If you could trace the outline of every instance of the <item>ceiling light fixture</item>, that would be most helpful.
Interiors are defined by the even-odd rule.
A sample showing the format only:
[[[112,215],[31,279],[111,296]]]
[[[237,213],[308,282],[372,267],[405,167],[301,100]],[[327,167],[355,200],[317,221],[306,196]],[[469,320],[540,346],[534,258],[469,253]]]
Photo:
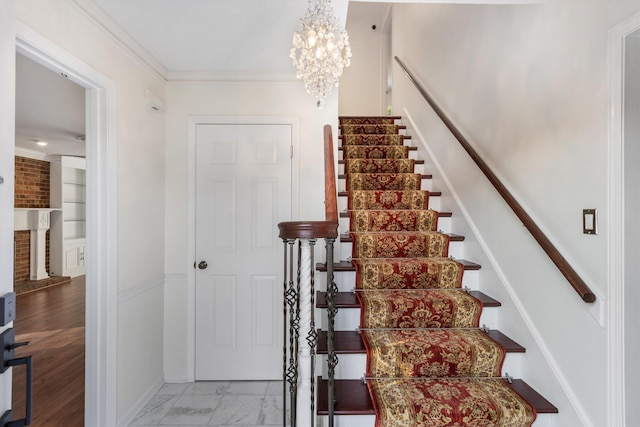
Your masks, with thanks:
[[[339,31],[338,27],[337,18],[333,16],[329,0],[309,0],[306,14],[300,21],[300,27],[293,35],[293,46],[290,52],[290,57],[297,70],[297,78],[303,80],[308,93],[317,98],[317,106],[322,107],[322,101],[331,91],[334,86],[338,87],[338,79],[342,73],[344,68],[350,66],[351,51],[346,30]]]
[[[36,143],[38,146],[47,146],[48,144],[48,142],[40,140],[36,141]]]

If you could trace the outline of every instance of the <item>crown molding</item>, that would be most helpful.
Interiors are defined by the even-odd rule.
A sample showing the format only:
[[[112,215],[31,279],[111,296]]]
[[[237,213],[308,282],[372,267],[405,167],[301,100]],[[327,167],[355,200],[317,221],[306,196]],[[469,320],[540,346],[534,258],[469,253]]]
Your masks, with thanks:
[[[72,0],[73,3],[102,29],[117,43],[163,79],[166,80],[168,72],[166,68],[151,54],[139,43],[132,37],[118,24],[93,0]]]
[[[249,71],[169,71],[166,76],[167,81],[174,82],[266,82],[295,82],[299,81],[296,77],[295,72],[285,73]]]
[[[15,147],[15,157],[23,157],[38,160],[45,161],[49,161],[47,154],[42,152],[37,151],[19,147]]]
[[[421,3],[425,4],[427,3],[450,4],[469,4],[492,5],[520,5],[533,4],[546,3],[548,0],[349,0],[356,2],[369,2],[400,3]]]

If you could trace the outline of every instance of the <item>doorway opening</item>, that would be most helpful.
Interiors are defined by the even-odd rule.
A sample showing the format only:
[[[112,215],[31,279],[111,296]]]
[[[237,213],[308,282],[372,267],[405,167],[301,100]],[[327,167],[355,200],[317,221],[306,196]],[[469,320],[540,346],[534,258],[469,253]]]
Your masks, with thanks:
[[[88,255],[86,261],[86,308],[85,323],[86,327],[85,342],[85,406],[84,424],[95,426],[116,426],[115,366],[116,356],[116,286],[108,286],[116,282],[116,228],[115,157],[115,86],[113,82],[83,62],[41,36],[23,27],[16,31],[16,52],[83,87],[85,92],[86,142],[86,250]]]
[[[63,73],[57,74],[24,56],[16,53],[16,76],[15,173],[14,290],[17,295],[16,304],[18,316],[14,324],[17,341],[30,343],[29,347],[18,349],[18,356],[32,354],[37,379],[33,385],[33,400],[38,403],[33,408],[32,418],[35,423],[44,424],[65,419],[69,426],[84,424],[85,292],[86,213],[85,108],[85,88],[69,81]],[[25,412],[25,385],[21,376],[13,376],[12,407],[17,415]],[[64,395],[58,396],[49,392],[62,382],[67,384]],[[64,351],[50,351],[58,347],[64,342]],[[39,221],[28,221],[35,213]]]

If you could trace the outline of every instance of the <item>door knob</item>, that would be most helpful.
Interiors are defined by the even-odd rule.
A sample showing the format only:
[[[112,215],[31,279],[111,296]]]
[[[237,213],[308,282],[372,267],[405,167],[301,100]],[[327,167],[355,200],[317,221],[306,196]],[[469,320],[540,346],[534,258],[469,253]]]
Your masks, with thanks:
[[[205,261],[200,261],[198,265],[198,268],[202,270],[206,269],[208,266],[207,262]]]

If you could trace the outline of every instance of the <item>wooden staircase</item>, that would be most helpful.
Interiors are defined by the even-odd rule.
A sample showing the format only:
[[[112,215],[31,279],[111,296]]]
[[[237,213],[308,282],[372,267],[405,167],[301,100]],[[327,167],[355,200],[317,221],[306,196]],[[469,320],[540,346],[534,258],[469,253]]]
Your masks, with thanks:
[[[365,382],[359,378],[365,375],[366,363],[366,350],[360,334],[357,330],[360,306],[355,293],[355,266],[350,262],[351,248],[351,238],[348,231],[349,215],[346,211],[347,192],[339,184],[338,189],[338,206],[340,221],[340,235],[337,251],[339,260],[332,264],[338,291],[335,302],[338,312],[333,342],[339,361],[336,371],[334,412],[336,416],[335,426],[373,426],[375,421],[374,406]],[[490,324],[498,313],[495,312],[502,304],[490,296],[473,289],[481,272],[481,266],[474,262],[462,259],[455,259],[464,265],[463,286],[471,288],[467,291],[482,302],[484,309],[481,324],[486,320]],[[523,381],[518,379],[512,379],[508,384],[534,407],[538,414],[552,414],[558,412],[557,408]],[[483,327],[488,335],[500,344],[508,354],[504,366],[508,366],[510,358],[518,357],[517,353],[525,353],[525,348],[498,330]],[[422,174],[423,189],[429,189],[429,207],[438,211],[441,192],[430,190],[432,176],[427,173],[424,159],[416,159],[416,173]],[[326,371],[317,381],[318,400],[317,411],[321,425],[328,425],[321,416],[328,415]],[[438,212],[439,224],[450,237],[451,247],[464,244],[464,236],[453,233],[449,219],[453,216],[451,212]],[[318,331],[318,343],[317,352],[320,357],[327,354],[327,335],[324,324]],[[328,308],[326,292],[318,291],[315,297],[316,308],[323,310]],[[318,272],[327,272],[327,263],[317,263],[315,267]],[[409,146],[410,158],[415,158],[417,149]],[[339,169],[338,178],[344,182],[345,174]],[[404,135],[405,145],[410,141],[410,136]],[[452,248],[451,254],[463,253]],[[338,162],[340,169],[344,163],[340,158]],[[395,116],[396,124],[402,119]],[[503,376],[509,371],[503,368]],[[339,154],[344,150],[339,146]]]

